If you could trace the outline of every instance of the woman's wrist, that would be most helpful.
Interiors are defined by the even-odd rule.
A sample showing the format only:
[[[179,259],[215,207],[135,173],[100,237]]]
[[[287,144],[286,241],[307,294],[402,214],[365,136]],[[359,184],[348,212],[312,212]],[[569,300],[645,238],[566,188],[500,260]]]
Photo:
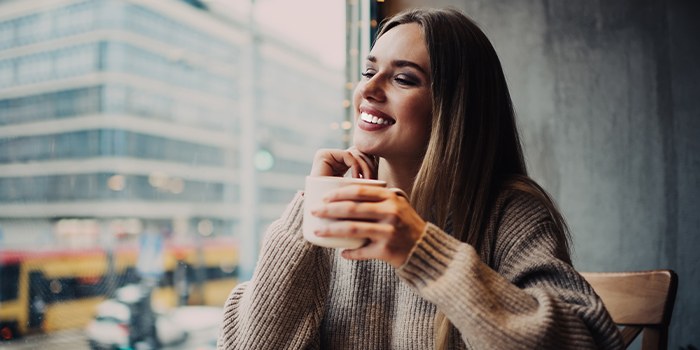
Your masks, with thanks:
[[[414,254],[419,245],[420,244],[421,244],[426,234],[426,232],[428,227],[428,223],[426,222],[422,229],[420,234],[409,251],[404,260],[403,263],[396,267],[399,270],[403,268],[409,261]]]

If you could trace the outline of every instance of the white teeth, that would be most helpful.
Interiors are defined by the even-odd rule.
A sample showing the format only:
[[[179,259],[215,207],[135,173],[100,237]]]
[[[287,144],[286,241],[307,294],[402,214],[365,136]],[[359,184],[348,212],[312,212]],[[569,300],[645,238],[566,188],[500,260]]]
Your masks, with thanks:
[[[365,112],[360,113],[360,117],[363,121],[375,124],[384,125],[390,125],[394,123],[391,120],[377,117],[372,115]]]

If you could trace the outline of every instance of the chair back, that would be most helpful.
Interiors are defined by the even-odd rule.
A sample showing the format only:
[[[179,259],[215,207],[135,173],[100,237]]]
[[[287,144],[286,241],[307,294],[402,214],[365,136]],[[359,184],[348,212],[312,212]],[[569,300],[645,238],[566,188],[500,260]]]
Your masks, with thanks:
[[[668,341],[668,331],[677,290],[678,279],[676,273],[671,270],[654,270],[650,271],[624,272],[582,272],[583,277],[590,283],[594,290],[600,297],[615,323],[625,327],[621,330],[625,343],[625,347],[629,346],[639,333],[643,331],[642,344],[642,350],[666,350]]]

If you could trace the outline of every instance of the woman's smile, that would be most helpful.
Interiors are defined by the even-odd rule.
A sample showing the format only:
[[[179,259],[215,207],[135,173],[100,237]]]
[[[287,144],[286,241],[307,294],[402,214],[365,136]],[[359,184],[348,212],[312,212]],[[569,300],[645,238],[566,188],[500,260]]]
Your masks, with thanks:
[[[378,117],[374,115],[365,112],[361,112],[360,119],[368,123],[373,124],[384,125],[388,126],[394,124],[393,120],[387,119],[382,118],[384,117]]]
[[[359,109],[360,113],[359,117],[357,121],[357,126],[363,130],[368,131],[373,131],[382,130],[388,128],[396,123],[395,119],[385,113],[373,108],[369,107],[361,106]]]

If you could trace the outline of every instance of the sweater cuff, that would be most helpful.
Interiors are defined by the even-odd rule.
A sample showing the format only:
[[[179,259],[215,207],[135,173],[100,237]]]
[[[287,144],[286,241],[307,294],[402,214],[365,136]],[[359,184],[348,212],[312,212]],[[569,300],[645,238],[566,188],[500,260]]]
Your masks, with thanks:
[[[443,231],[433,224],[428,222],[421,238],[417,243],[407,260],[397,271],[398,275],[411,285],[419,289],[442,277],[453,260],[459,246],[461,242]]]

